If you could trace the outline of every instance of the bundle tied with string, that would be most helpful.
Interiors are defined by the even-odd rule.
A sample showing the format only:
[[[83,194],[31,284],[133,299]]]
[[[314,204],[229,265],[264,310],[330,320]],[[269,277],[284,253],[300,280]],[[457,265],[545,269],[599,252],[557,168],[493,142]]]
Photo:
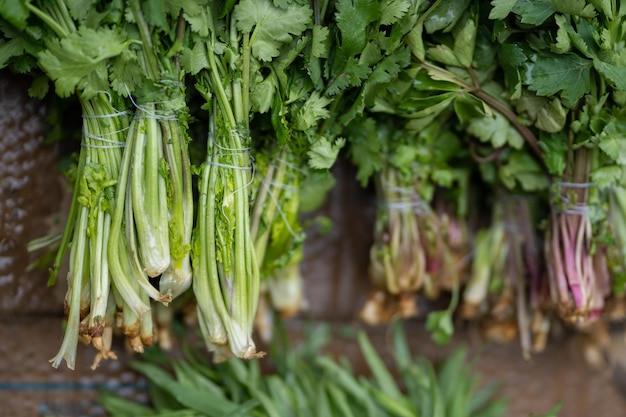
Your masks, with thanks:
[[[227,129],[219,118],[218,114],[212,113],[206,162],[203,166],[199,183],[200,189],[196,227],[193,246],[193,258],[194,272],[193,289],[196,300],[199,324],[207,347],[214,352],[216,362],[234,356],[248,359],[259,355],[252,337],[252,328],[259,297],[259,272],[250,231],[249,207],[253,177],[253,166],[249,152],[250,137],[247,129]]]
[[[552,299],[556,305],[559,316],[567,322],[576,326],[583,327],[599,317],[604,306],[604,299],[610,291],[609,278],[606,255],[606,249],[603,243],[594,239],[594,228],[597,228],[603,214],[600,205],[600,192],[594,184],[589,182],[555,182],[551,189],[551,209],[550,222],[545,243],[545,252]]]
[[[135,118],[138,128],[135,157],[131,172],[132,184],[131,191],[132,201],[139,240],[139,246],[144,268],[150,277],[160,276],[159,287],[161,293],[168,294],[173,298],[183,293],[191,284],[192,274],[190,260],[191,238],[193,223],[193,200],[191,178],[191,172],[186,133],[188,112],[182,83],[169,80],[161,80],[157,90],[146,95],[140,103],[133,101],[136,108]],[[161,101],[152,101],[157,96]]]
[[[386,166],[376,176],[376,191],[378,202],[373,244],[370,253],[369,275],[375,287],[373,292],[360,313],[361,320],[372,324],[385,322],[396,316],[407,317],[417,316],[416,293],[423,289],[427,296],[435,295],[438,290],[434,277],[428,270],[428,247],[436,233],[435,228],[437,223],[436,216],[432,211],[428,202],[421,197],[419,180],[407,179],[394,167]]]
[[[116,189],[116,202],[112,209],[112,225],[107,251],[114,287],[113,295],[121,315],[123,332],[134,350],[142,353],[144,346],[151,346],[156,339],[150,302],[150,298],[166,305],[191,285],[191,267],[189,257],[193,209],[190,166],[184,129],[179,116],[185,112],[184,97],[180,86],[168,84],[152,96],[144,96],[145,100],[139,100],[128,93],[129,98],[136,110],[129,128]],[[151,102],[150,97],[163,97],[165,91],[172,95],[171,99]],[[155,288],[150,278],[159,278],[159,288]],[[171,279],[172,273],[182,271],[176,279]]]
[[[55,281],[61,264],[68,250],[70,259],[67,278],[68,286],[65,302],[67,321],[62,345],[58,353],[51,361],[56,368],[64,358],[73,370],[76,356],[76,346],[78,341],[93,345],[98,351],[93,367],[102,359],[117,357],[111,350],[113,328],[115,321],[115,305],[111,290],[116,284],[110,280],[112,275],[107,253],[108,244],[111,238],[113,208],[120,199],[116,191],[128,126],[128,112],[115,110],[113,100],[109,92],[99,92],[92,97],[81,99],[83,122],[83,134],[70,211],[64,232],[51,273],[51,284]]]

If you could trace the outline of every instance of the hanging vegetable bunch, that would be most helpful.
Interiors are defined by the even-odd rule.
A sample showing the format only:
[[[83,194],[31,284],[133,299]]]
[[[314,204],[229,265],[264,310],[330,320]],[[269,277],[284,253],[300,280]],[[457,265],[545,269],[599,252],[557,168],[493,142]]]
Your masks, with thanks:
[[[612,284],[622,292],[623,282],[620,273],[622,260],[614,254],[624,246],[617,245],[609,252],[607,248],[624,241],[618,224],[623,222],[615,204],[609,204],[619,192],[623,179],[623,114],[626,65],[621,44],[623,33],[624,9],[613,2],[598,2],[584,3],[555,2],[543,10],[530,6],[499,7],[492,10],[491,17],[502,19],[494,28],[500,50],[510,58],[503,67],[512,101],[527,123],[538,130],[544,163],[553,179],[550,191],[550,217],[545,243],[545,253],[552,297],[560,318],[577,326],[587,326],[603,312],[605,298],[610,294]]]
[[[471,194],[469,183],[474,171],[472,162],[480,159],[477,148],[485,147],[498,149],[509,148],[521,150],[526,142],[538,154],[539,149],[532,133],[518,122],[509,104],[499,98],[500,90],[495,80],[495,62],[490,54],[493,49],[489,37],[480,27],[481,13],[477,4],[444,1],[422,6],[419,14],[407,36],[403,38],[404,47],[411,53],[410,65],[388,82],[382,83],[368,91],[364,99],[367,111],[379,118],[402,117],[401,133],[407,137],[405,144],[394,149],[397,156],[388,159],[398,167],[399,160],[416,173],[407,183],[415,189],[412,193],[383,177],[378,183],[387,186],[387,197],[392,191],[404,198],[403,209],[413,204],[411,219],[416,218],[423,222],[415,235],[420,237],[412,242],[407,240],[405,252],[421,266],[405,274],[418,288],[424,281],[426,292],[433,298],[443,289],[452,289],[453,296],[448,309],[430,313],[427,324],[436,340],[443,343],[449,339],[453,331],[452,316],[457,305],[459,287],[464,279],[464,270],[469,258],[467,217],[469,201],[477,202],[467,196]],[[378,160],[385,139],[379,137],[366,141],[356,138],[353,147],[353,158],[364,174],[384,166]],[[385,239],[393,243],[393,234],[380,227],[386,221],[379,216],[380,247],[386,247]],[[398,236],[411,227],[397,227]],[[397,268],[402,262],[387,263]],[[410,300],[408,311],[415,302]],[[391,124],[400,125],[395,119]],[[373,250],[373,254],[385,252]]]
[[[124,197],[118,192],[119,177],[124,170],[127,135],[130,129],[127,105],[110,79],[136,57],[130,47],[134,43],[121,28],[121,5],[110,4],[96,15],[88,10],[78,10],[63,3],[30,3],[12,2],[3,12],[3,17],[15,27],[6,26],[5,35],[13,38],[10,42],[19,47],[11,49],[4,62],[19,66],[30,59],[55,82],[55,91],[61,98],[77,94],[82,107],[83,135],[75,176],[72,204],[51,272],[49,284],[54,284],[65,257],[69,250],[68,287],[66,301],[67,324],[61,349],[52,362],[56,368],[64,358],[70,368],[74,368],[78,339],[91,344],[99,351],[94,366],[103,358],[116,357],[110,350],[113,327],[116,323],[116,303],[123,311],[123,325],[129,339],[137,347],[152,343],[151,324],[147,302],[149,294],[161,301],[169,301],[153,288],[142,268],[132,269],[139,260],[128,250],[117,252],[116,247],[126,248],[134,242],[134,230],[130,226],[126,237],[120,241],[119,233]],[[37,77],[30,93],[42,96],[47,92],[47,81]],[[115,275],[116,264],[129,267],[124,273]],[[107,254],[113,249],[115,256],[110,259]]]
[[[324,175],[334,162],[340,145],[323,133],[319,122],[329,116],[327,108],[332,101],[316,90],[316,80],[297,68],[319,65],[318,59],[324,52],[328,30],[313,23],[313,10],[308,5],[293,3],[281,9],[270,2],[242,1],[231,9],[220,10],[214,4],[207,7],[209,31],[195,33],[192,47],[184,55],[185,65],[198,79],[197,87],[206,99],[210,111],[208,157],[202,171],[194,257],[199,272],[194,281],[201,328],[209,345],[224,346],[227,334],[231,350],[236,356],[249,357],[256,355],[251,335],[261,287],[268,292],[274,308],[285,314],[294,314],[300,307],[302,288],[298,268],[303,237],[298,221],[300,186],[312,170]],[[225,330],[220,330],[220,320]]]

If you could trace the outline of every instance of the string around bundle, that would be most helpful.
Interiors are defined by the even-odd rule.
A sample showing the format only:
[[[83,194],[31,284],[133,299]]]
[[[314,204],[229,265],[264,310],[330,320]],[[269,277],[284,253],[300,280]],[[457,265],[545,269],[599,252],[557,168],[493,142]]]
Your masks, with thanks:
[[[242,152],[242,149],[236,149],[229,153],[225,153],[207,154],[207,157],[205,161],[206,165],[229,169],[239,170],[246,171],[250,170],[251,172],[250,178],[248,182],[231,193],[230,196],[251,186],[254,180],[255,170],[254,159],[250,156],[250,164],[245,166],[241,166],[230,164],[223,163],[212,160],[215,158],[230,156],[235,153]]]
[[[292,171],[294,171],[299,173],[303,175],[306,175],[306,171],[304,169],[297,165],[288,161],[286,161],[280,158],[275,158],[274,160],[281,164],[285,165],[286,166]]]
[[[126,116],[131,114],[131,112],[127,110],[123,110],[125,111],[118,111],[114,113],[98,115],[82,115],[83,120],[84,119],[105,119],[119,117]]]
[[[577,188],[581,189],[590,188],[596,186],[596,184],[592,182],[579,183],[573,182],[568,182],[560,181],[554,183],[555,185],[560,186],[564,188]]]
[[[419,195],[413,188],[405,187],[401,187],[390,184],[384,177],[381,182],[385,189],[401,195],[401,197],[394,199],[384,199],[386,198],[379,199],[379,205],[391,210],[396,210],[404,213],[411,212],[418,215],[425,216],[431,211],[430,206],[426,201],[422,199]]]
[[[284,223],[287,230],[292,237],[296,240],[302,238],[302,235],[298,235],[292,228],[288,220],[286,215],[282,209],[277,198],[274,195],[270,189],[268,189],[268,193],[274,204],[279,215]],[[266,188],[269,185],[265,184]]]
[[[249,152],[251,148],[249,147],[245,147],[233,148],[224,146],[219,144],[217,141],[213,140],[214,138],[214,133],[210,131],[209,136],[210,140],[211,138],[211,144],[217,148],[224,151],[230,152],[231,154],[238,153],[249,153]],[[227,155],[225,154],[219,154],[222,155]]]
[[[276,158],[273,160],[287,167],[288,169],[285,174],[287,179],[297,178],[296,177],[297,174],[304,176],[306,175],[306,171],[292,163],[285,161],[279,158]],[[299,191],[301,186],[296,186],[292,184],[281,183],[273,180],[267,179],[265,175],[263,175],[261,181],[266,187],[274,187],[281,190],[290,191]],[[279,165],[272,162],[267,166],[269,166],[275,169],[279,169]],[[298,179],[298,185],[299,183],[299,177]]]
[[[276,181],[270,180],[263,178],[261,181],[262,184],[269,188],[269,187],[273,187],[281,190],[290,191],[297,191],[301,188],[290,184],[280,183]]]
[[[590,210],[589,205],[584,204],[580,203],[576,203],[576,204],[561,211],[561,213],[572,215],[585,216],[589,214]]]
[[[123,148],[126,146],[126,142],[111,139],[107,139],[101,136],[95,135],[88,132],[83,134],[83,138],[104,143],[103,145],[97,145],[92,143],[88,143],[83,140],[81,143],[81,147],[91,148],[98,149],[106,149]],[[124,132],[128,130],[128,127],[127,127],[114,132],[109,132],[104,135],[116,135]]]
[[[426,215],[429,213],[430,209],[429,205],[422,199],[416,195],[415,198],[411,199],[386,200],[382,202],[385,207],[392,210],[396,210],[404,213],[408,212],[412,212],[419,215]]]
[[[562,191],[556,193],[555,197],[560,207],[557,208],[558,213],[577,216],[586,216],[590,214],[591,206],[587,204],[579,202],[572,202],[566,193]],[[577,182],[568,182],[561,181],[553,183],[562,188],[569,188],[581,190],[585,190],[597,186],[597,184],[590,182],[579,183]]]
[[[206,162],[208,165],[220,167],[229,169],[244,170],[253,170],[253,166],[252,164],[248,166],[237,166],[235,165],[222,163],[213,161],[211,158],[216,156],[218,157],[223,156],[227,156],[227,154],[209,154],[207,158]]]

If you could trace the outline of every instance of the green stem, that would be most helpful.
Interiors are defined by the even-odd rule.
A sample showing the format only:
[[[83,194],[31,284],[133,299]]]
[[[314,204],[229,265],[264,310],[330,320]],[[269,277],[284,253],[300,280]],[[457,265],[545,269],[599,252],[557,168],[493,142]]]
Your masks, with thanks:
[[[157,58],[154,51],[154,46],[151,37],[150,30],[142,13],[139,0],[128,0],[128,4],[135,20],[143,45],[142,51],[147,65],[148,76],[154,81],[158,81],[161,75]]]
[[[249,96],[250,84],[250,71],[251,51],[249,33],[244,33],[243,36],[242,59],[242,81],[243,85],[242,98],[243,115],[242,120],[245,127],[249,129],[249,118],[250,100]]]
[[[120,173],[116,191],[115,203],[113,210],[111,227],[107,249],[107,254],[112,280],[119,294],[132,309],[134,309],[137,315],[141,314],[149,310],[149,306],[145,304],[134,290],[130,280],[131,276],[128,271],[132,268],[127,266],[128,252],[126,245],[126,241],[122,233],[122,227],[124,216],[125,200],[129,200],[127,194],[131,164],[131,159],[135,156],[132,140],[132,136],[137,128],[137,121],[133,120],[129,130],[129,135],[120,169]]]
[[[434,11],[438,7],[442,0],[437,0],[431,5],[430,5],[428,9],[422,14],[418,20],[417,19],[416,25],[422,24]]]
[[[76,352],[79,334],[80,318],[80,303],[84,268],[84,264],[86,248],[86,237],[84,232],[87,228],[89,214],[87,207],[81,207],[78,214],[77,227],[74,231],[73,248],[70,255],[70,268],[68,274],[68,291],[70,292],[69,309],[69,313],[63,339],[60,350],[55,357],[50,360],[54,368],[58,368],[62,360],[66,361],[68,368],[74,369],[76,356]]]
[[[126,195],[124,207],[124,217],[125,233],[120,236],[122,240],[122,245],[120,245],[120,256],[126,271],[126,275],[131,282],[137,282],[146,294],[151,298],[166,305],[172,300],[171,294],[163,294],[155,288],[149,280],[144,268],[139,258],[140,251],[137,239],[134,218],[134,208],[132,202],[131,188],[126,186]],[[145,313],[138,312],[140,315]],[[147,306],[148,304],[144,301]]]
[[[483,101],[506,118],[520,134],[539,160],[542,166],[546,169],[541,150],[536,137],[529,128],[523,125],[517,120],[517,116],[507,107],[501,102],[480,87],[472,85],[454,74],[442,68],[423,61],[420,65],[426,69],[440,74],[444,76],[452,82],[456,83],[468,92]]]
[[[168,162],[170,179],[169,184],[171,193],[169,230],[170,248],[170,265],[161,278],[159,284],[161,292],[176,297],[188,289],[191,284],[192,272],[190,262],[191,237],[193,225],[193,196],[191,186],[191,170],[187,145],[179,123],[178,119],[161,121],[166,162]]]
[[[74,184],[73,193],[69,212],[64,230],[62,239],[49,274],[49,278],[47,282],[47,286],[54,286],[56,283],[61,266],[70,247],[70,243],[72,239],[73,231],[76,224],[80,205],[77,200],[78,192],[81,176],[77,174]],[[86,161],[86,154],[80,151],[77,173],[83,173]]]
[[[50,27],[51,30],[61,38],[66,38],[69,34],[68,30],[52,18],[47,14],[41,10],[29,3],[27,3],[26,6],[28,9]]]
[[[217,306],[221,304],[221,296],[214,295],[210,283],[214,280],[219,281],[216,265],[215,240],[210,238],[214,235],[215,221],[214,194],[216,177],[213,167],[209,164],[214,161],[212,159],[204,165],[200,182],[200,195],[198,203],[198,214],[196,234],[198,241],[194,251],[194,278],[192,282],[194,292],[197,302],[198,317],[201,330],[207,345],[227,345],[227,335]],[[208,149],[213,148],[210,143]]]
[[[133,166],[131,171],[132,199],[138,236],[138,242],[142,261],[147,274],[151,277],[156,277],[165,271],[169,264],[169,244],[167,210],[166,185],[165,180],[160,172],[160,165],[163,152],[162,147],[162,133],[155,116],[156,110],[154,103],[147,103],[138,109],[134,119],[138,125],[137,129],[130,133],[129,140],[133,147]]]

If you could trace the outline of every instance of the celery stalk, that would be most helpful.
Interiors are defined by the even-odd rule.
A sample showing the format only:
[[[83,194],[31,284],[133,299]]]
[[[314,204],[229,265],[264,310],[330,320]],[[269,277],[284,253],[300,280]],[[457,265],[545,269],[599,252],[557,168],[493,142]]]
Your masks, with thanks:
[[[191,238],[193,226],[193,199],[191,179],[191,170],[189,156],[186,141],[179,124],[178,120],[165,120],[161,122],[165,152],[165,157],[169,167],[169,185],[171,192],[169,231],[170,246],[170,264],[159,280],[160,291],[164,294],[171,294],[173,299],[185,291],[191,286],[192,273],[190,260]]]
[[[141,261],[145,271],[151,277],[157,277],[167,269],[170,261],[169,254],[168,217],[165,179],[160,172],[160,163],[163,156],[161,131],[158,125],[155,104],[147,103],[139,107],[135,115],[137,129],[132,131],[136,137],[132,138],[134,151],[131,174],[131,192]]]
[[[217,177],[208,163],[203,166],[200,182],[200,193],[197,222],[194,245],[194,273],[195,277],[192,283],[197,305],[198,317],[200,328],[207,346],[227,344],[227,334],[220,314],[217,307],[221,300],[220,295],[215,296],[218,301],[214,301],[214,297],[210,283],[218,280],[214,240],[214,217],[211,213],[215,211],[214,189]]]
[[[85,207],[80,207],[77,220],[77,226],[74,231],[73,247],[70,256],[70,268],[68,272],[68,291],[70,295],[69,312],[67,323],[61,347],[56,356],[50,360],[54,368],[58,368],[62,360],[66,361],[68,368],[74,369],[75,365],[76,353],[79,334],[80,318],[80,304],[81,286],[83,278],[85,253],[87,244],[85,235],[83,231],[86,230],[88,221],[88,209]]]
[[[137,129],[137,122],[133,120],[130,125],[129,134],[120,170],[119,180],[117,184],[115,206],[113,209],[111,228],[107,248],[107,255],[113,284],[128,306],[134,310],[136,314],[141,314],[149,310],[149,306],[143,301],[135,291],[133,287],[130,273],[131,267],[130,267],[127,243],[122,230],[124,221],[125,207],[125,202],[129,200],[126,196],[130,192],[130,188],[126,186],[130,183],[129,172],[130,174],[131,161],[134,156],[132,139],[134,134],[133,130]]]

